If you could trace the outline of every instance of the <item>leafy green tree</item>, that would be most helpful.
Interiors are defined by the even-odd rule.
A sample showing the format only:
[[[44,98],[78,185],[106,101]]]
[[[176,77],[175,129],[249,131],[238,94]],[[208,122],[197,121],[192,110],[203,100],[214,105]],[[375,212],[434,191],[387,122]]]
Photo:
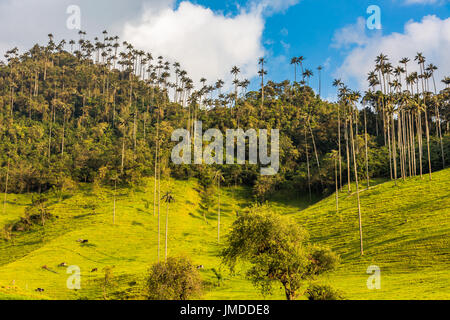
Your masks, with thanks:
[[[232,229],[227,238],[226,248],[222,252],[223,262],[230,267],[233,272],[239,260],[247,261],[251,266],[247,273],[247,277],[252,281],[255,286],[260,289],[263,295],[268,295],[272,293],[274,284],[279,283],[283,286],[287,300],[293,300],[299,298],[302,288],[306,282],[327,271],[334,269],[338,262],[338,257],[330,250],[308,244],[308,234],[296,223],[290,219],[273,213],[267,206],[253,208],[239,217],[232,225]]]

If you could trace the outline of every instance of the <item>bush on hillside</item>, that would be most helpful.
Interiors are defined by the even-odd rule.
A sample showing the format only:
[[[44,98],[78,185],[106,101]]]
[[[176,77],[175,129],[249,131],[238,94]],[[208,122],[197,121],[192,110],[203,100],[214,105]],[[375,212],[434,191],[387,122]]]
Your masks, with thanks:
[[[340,291],[335,289],[328,285],[314,284],[310,286],[309,286],[306,292],[306,296],[309,300],[313,301],[322,300],[343,300],[345,299],[343,295]]]
[[[179,258],[168,258],[166,262],[160,262],[153,265],[150,270],[146,285],[148,300],[188,300],[200,296],[202,286],[202,282],[198,271],[189,259],[181,257]]]

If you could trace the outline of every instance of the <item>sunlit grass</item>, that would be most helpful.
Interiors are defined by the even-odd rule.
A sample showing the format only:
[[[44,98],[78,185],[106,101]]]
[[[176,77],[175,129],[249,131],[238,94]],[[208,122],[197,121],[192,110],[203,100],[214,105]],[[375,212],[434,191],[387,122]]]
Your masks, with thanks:
[[[311,241],[329,246],[341,255],[342,263],[338,271],[321,279],[343,291],[345,296],[352,299],[449,299],[450,275],[450,254],[449,250],[450,220],[450,169],[433,174],[433,182],[419,178],[398,182],[398,187],[391,182],[376,185],[369,190],[361,190],[365,254],[362,258],[359,253],[358,217],[355,194],[340,192],[340,211],[336,213],[334,195],[319,202],[310,203],[307,194],[293,197],[286,194],[278,194],[270,202],[276,211],[293,217],[311,233]],[[146,271],[158,258],[158,218],[153,209],[153,179],[147,179],[140,187],[117,189],[116,224],[113,224],[113,189],[86,185],[60,199],[50,195],[50,213],[59,217],[48,221],[44,227],[36,227],[30,232],[16,234],[13,242],[0,241],[0,298],[103,299],[103,267],[113,266],[113,282],[106,290],[108,298],[123,299],[141,299]],[[204,222],[201,189],[195,180],[185,181],[163,180],[162,193],[171,189],[176,201],[169,207],[169,256],[186,255],[196,264],[204,267],[200,271],[205,284],[204,299],[264,299],[249,281],[245,280],[245,268],[241,268],[236,276],[231,276],[221,264],[218,256],[221,247],[217,241],[217,197],[213,192],[212,206],[206,211],[207,222]],[[253,202],[249,189],[239,187],[222,189],[222,240],[238,213]],[[7,214],[0,218],[0,225],[16,220],[23,215],[26,205],[31,203],[31,195],[8,195]],[[66,269],[57,266],[63,262],[81,267],[82,276],[81,291],[68,290]],[[367,290],[367,268],[370,264],[381,267],[382,290]],[[160,258],[164,260],[164,239],[166,204],[162,202],[160,210],[161,220],[161,245]],[[224,277],[220,285],[212,269],[216,269]],[[277,288],[275,295],[267,298],[284,299],[282,292]],[[77,239],[89,239],[87,244],[78,244]],[[45,291],[41,294],[34,291],[42,287]]]

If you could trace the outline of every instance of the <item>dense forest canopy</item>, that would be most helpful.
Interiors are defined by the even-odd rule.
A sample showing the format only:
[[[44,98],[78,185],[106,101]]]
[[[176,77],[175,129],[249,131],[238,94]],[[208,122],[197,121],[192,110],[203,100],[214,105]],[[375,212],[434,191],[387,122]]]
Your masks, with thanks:
[[[363,94],[351,90],[338,79],[334,83],[340,100],[332,103],[321,99],[309,85],[313,71],[304,67],[304,57],[294,58],[295,80],[278,83],[268,80],[264,57],[260,59],[260,90],[247,92],[250,81],[240,78],[239,67],[230,68],[234,79],[231,92],[225,93],[223,80],[200,79],[201,87],[195,89],[194,82],[178,62],[171,62],[136,49],[127,42],[120,43],[118,37],[110,37],[105,30],[102,37],[90,42],[82,31],[77,42],[73,40],[56,42],[50,33],[47,45],[37,45],[22,54],[15,48],[5,54],[5,61],[0,64],[0,186],[4,192],[43,192],[52,188],[67,188],[82,182],[110,184],[138,184],[142,177],[174,177],[180,179],[196,177],[205,185],[213,183],[214,170],[221,169],[226,184],[245,184],[253,187],[257,198],[262,200],[275,189],[287,188],[302,193],[328,193],[350,181],[368,177],[405,178],[441,169],[450,161],[450,78],[436,79],[434,73],[437,67],[431,64],[419,52],[413,61],[405,58],[395,68],[382,53],[375,62],[374,71],[368,75],[370,89]],[[280,172],[277,176],[262,177],[257,165],[224,165],[219,168],[203,165],[173,165],[169,159],[174,143],[170,141],[174,129],[183,128],[193,131],[196,120],[202,120],[204,128],[217,128],[224,132],[229,128],[280,129]],[[421,71],[408,73],[408,63],[417,63]],[[439,92],[435,84],[441,80],[447,88]]]

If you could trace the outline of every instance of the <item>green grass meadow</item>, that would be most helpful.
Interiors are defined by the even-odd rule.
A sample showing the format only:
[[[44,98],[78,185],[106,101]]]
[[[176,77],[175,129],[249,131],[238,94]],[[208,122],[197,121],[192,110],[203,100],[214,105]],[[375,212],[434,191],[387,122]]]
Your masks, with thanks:
[[[311,205],[307,196],[278,195],[268,202],[278,213],[291,216],[309,231],[312,242],[329,246],[341,256],[341,263],[338,270],[319,279],[342,291],[347,299],[450,299],[450,170],[433,173],[433,182],[427,176],[396,182],[372,182],[373,186],[368,190],[362,180],[361,193],[362,216],[365,256],[360,256],[356,194],[343,191],[339,194],[339,212],[336,212],[335,194]],[[140,186],[117,190],[115,225],[113,221],[113,189],[91,185],[81,185],[76,190],[60,195],[48,194],[49,202],[48,210],[54,217],[43,226],[35,226],[30,232],[15,232],[12,241],[0,240],[0,299],[104,299],[105,295],[107,299],[142,299],[146,273],[150,266],[158,260],[158,214],[153,207],[154,180],[148,178]],[[170,256],[187,255],[195,264],[205,266],[200,271],[205,284],[202,299],[284,299],[283,292],[277,288],[273,296],[263,297],[245,277],[245,266],[241,266],[233,277],[220,262],[218,255],[221,249],[217,237],[217,198],[215,194],[206,195],[214,198],[206,201],[196,181],[162,180],[161,193],[171,189],[176,201],[169,207],[168,250]],[[238,213],[254,203],[250,189],[240,188],[222,188],[221,207],[221,235],[222,241]],[[18,220],[30,203],[32,195],[18,195],[8,194],[5,213],[0,216],[0,227]],[[81,290],[68,290],[66,283],[69,276],[64,267],[57,267],[63,262],[81,267]],[[369,276],[366,272],[371,264],[381,268],[381,290],[369,290],[366,283]],[[164,259],[166,204],[162,203],[160,212],[161,244],[160,258]],[[103,285],[104,267],[113,267],[113,280],[107,287]],[[224,277],[219,284],[213,269]],[[78,243],[77,239],[89,239],[87,244]],[[44,293],[36,293],[36,288],[44,288]],[[209,208],[205,207],[206,202],[213,203]]]

